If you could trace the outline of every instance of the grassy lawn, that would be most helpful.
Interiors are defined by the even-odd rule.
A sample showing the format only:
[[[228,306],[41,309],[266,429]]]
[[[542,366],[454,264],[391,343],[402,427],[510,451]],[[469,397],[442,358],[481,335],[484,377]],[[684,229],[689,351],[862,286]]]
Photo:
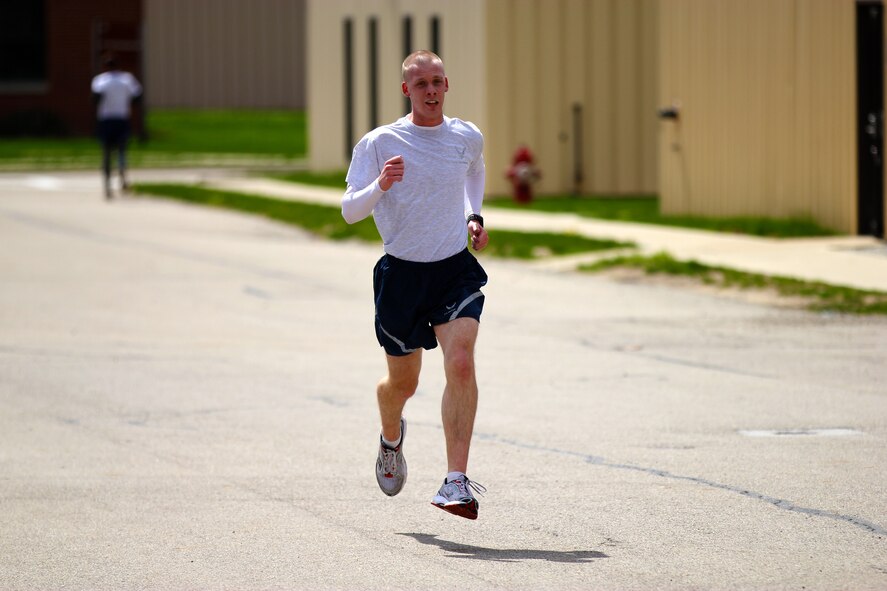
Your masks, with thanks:
[[[274,199],[265,197],[177,184],[140,184],[135,187],[136,193],[175,199],[190,203],[227,208],[262,216],[303,228],[319,236],[334,239],[356,238],[364,241],[379,242],[380,238],[372,220],[368,218],[358,223],[350,225],[345,222],[338,207]],[[567,234],[525,233],[500,230],[492,230],[491,234],[491,245],[480,254],[491,256],[531,259],[546,256],[567,254],[633,246],[628,243],[605,240],[598,240]]]
[[[212,110],[182,110],[152,110],[147,115],[148,140],[144,143],[133,137],[129,147],[129,158],[133,166],[170,163],[175,164],[182,160],[183,155],[200,155],[204,157],[247,156],[254,158],[303,158],[307,152],[306,114],[300,111]],[[0,166],[7,168],[17,166],[97,166],[100,158],[100,149],[96,138],[0,138]]]
[[[766,237],[787,238],[835,235],[835,233],[810,220],[798,219],[778,219],[743,217],[711,218],[688,216],[664,216],[659,213],[659,198],[654,195],[632,196],[585,196],[581,197],[563,196],[544,197],[534,200],[530,205],[515,203],[511,197],[496,196],[485,199],[484,206],[552,213],[573,213],[585,217],[610,220],[665,225],[723,232],[728,232]],[[340,188],[345,186],[345,171],[325,173],[313,173],[309,171],[298,171],[293,173],[275,174],[274,178],[286,181]]]
[[[305,113],[301,111],[211,110],[162,110],[149,112],[148,119],[149,141],[139,148],[149,152],[180,153],[224,153],[281,156],[290,158],[303,157],[307,154],[307,123]]]
[[[129,158],[132,167],[148,166],[197,165],[217,163],[253,163],[260,166],[261,161],[302,158],[307,154],[307,119],[304,111],[264,110],[219,110],[168,109],[149,111],[147,117],[148,141],[143,143],[134,138],[130,145]],[[487,198],[486,206],[525,209],[542,212],[567,212],[594,218],[676,226],[772,237],[825,236],[833,233],[808,220],[796,219],[732,218],[707,218],[687,216],[665,216],[660,214],[658,198],[652,194],[632,197],[587,196],[583,197],[558,196],[539,198],[528,205],[517,204],[509,197]],[[70,138],[66,139],[0,139],[0,169],[71,167],[96,167],[100,158],[100,149],[94,138]],[[288,181],[340,188],[344,187],[345,171],[322,173],[301,171],[274,176]]]
[[[803,299],[806,303],[806,308],[812,311],[826,311],[859,314],[887,314],[887,293],[843,287],[777,276],[769,276],[745,272],[723,267],[705,265],[696,261],[679,261],[664,252],[651,256],[629,256],[615,257],[579,267],[585,271],[594,272],[618,267],[639,269],[648,274],[660,274],[693,278],[704,284],[722,288],[736,288],[744,290],[772,290],[783,296]]]
[[[145,195],[169,198],[194,204],[230,209],[261,216],[274,220],[300,227],[322,237],[333,239],[355,238],[366,241],[381,241],[372,219],[366,219],[351,226],[342,218],[339,208],[316,204],[282,200],[260,196],[179,184],[153,184],[139,183],[134,188],[136,193]]]
[[[130,160],[132,167],[203,163],[208,158],[224,163],[238,157],[262,161],[303,158],[307,153],[307,115],[301,111],[207,110],[173,109],[149,111],[147,122],[149,140],[143,143],[134,138],[130,145]],[[556,213],[572,213],[589,218],[666,225],[782,238],[831,235],[835,234],[805,219],[711,218],[660,215],[658,198],[653,195],[630,196],[555,196],[539,198],[528,205],[515,203],[510,197],[494,197],[486,199],[485,206]],[[651,257],[632,256],[611,258],[583,268],[589,272],[614,267],[638,268],[652,274],[662,273],[696,278],[703,283],[724,287],[773,290],[783,295],[807,299],[809,309],[868,314],[887,314],[887,294],[853,289],[781,277],[758,275],[717,267],[709,267],[694,261],[680,262],[664,253]],[[198,204],[234,209],[291,224],[331,239],[353,238],[376,242],[380,240],[371,218],[349,226],[342,218],[338,208],[182,185],[144,184],[136,187],[137,192]],[[6,139],[0,139],[0,169],[78,167],[98,167],[101,152],[95,138],[39,139]],[[629,243],[594,239],[568,234],[529,233],[492,229],[490,245],[481,255],[528,259],[635,246]],[[301,171],[272,175],[286,181],[340,188],[345,188],[345,171],[322,173]]]
[[[797,219],[777,219],[736,217],[730,218],[708,218],[688,216],[666,216],[659,214],[659,198],[650,194],[630,197],[609,197],[605,196],[583,197],[556,196],[536,199],[529,205],[518,204],[509,197],[497,197],[485,201],[485,205],[497,207],[545,212],[572,213],[590,218],[655,224],[782,238],[835,235],[834,233],[809,220]]]
[[[809,220],[796,219],[734,218],[708,218],[688,216],[664,216],[659,213],[659,198],[654,195],[639,195],[626,197],[588,196],[581,197],[559,196],[538,198],[528,205],[517,203],[510,197],[493,196],[484,200],[484,207],[500,207],[510,209],[555,213],[572,213],[590,218],[671,226],[775,238],[796,238],[814,236],[833,236],[835,233]],[[345,171],[314,173],[310,171],[295,171],[297,172],[271,175],[279,180],[338,188],[345,188]]]
[[[344,192],[346,185],[345,179],[346,175],[346,171],[340,171],[321,173],[317,173],[309,171],[294,171],[289,173],[271,174],[270,176],[279,180],[290,182],[331,187],[340,189]]]
[[[783,296],[801,298],[809,310],[861,314],[887,314],[887,293],[854,289],[778,276],[768,276],[701,264],[695,261],[679,261],[664,252],[650,257],[639,256],[616,256],[591,264],[581,266],[580,270],[592,272],[620,267],[640,269],[646,273],[688,277],[716,287],[774,291]],[[194,204],[226,208],[261,216],[303,228],[321,237],[333,239],[356,239],[378,243],[379,237],[371,218],[349,226],[342,218],[338,207],[283,200],[179,184],[139,184],[134,189],[140,194],[173,199]],[[530,233],[501,230],[490,230],[491,243],[480,255],[529,259],[575,253],[633,247],[633,244],[606,240],[598,240],[567,234]]]

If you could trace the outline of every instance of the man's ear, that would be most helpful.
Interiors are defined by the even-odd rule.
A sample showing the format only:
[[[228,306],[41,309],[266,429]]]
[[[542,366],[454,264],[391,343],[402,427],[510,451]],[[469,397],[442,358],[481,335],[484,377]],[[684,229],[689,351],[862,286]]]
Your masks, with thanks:
[[[405,97],[409,97],[410,96],[408,86],[406,82],[402,82],[402,93]]]

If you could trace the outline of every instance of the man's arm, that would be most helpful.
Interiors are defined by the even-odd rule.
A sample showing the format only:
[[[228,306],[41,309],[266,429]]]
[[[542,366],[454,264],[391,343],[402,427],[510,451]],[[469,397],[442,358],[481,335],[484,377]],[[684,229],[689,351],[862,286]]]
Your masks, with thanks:
[[[471,214],[475,214],[480,215],[483,201],[485,185],[485,170],[481,169],[478,173],[466,177],[464,198],[465,204],[465,214],[466,218]]]
[[[347,223],[352,224],[368,217],[378,202],[385,193],[396,182],[403,181],[404,162],[402,156],[396,156],[386,161],[378,178],[369,186],[359,190],[349,185],[343,197],[342,204],[342,214]]]
[[[478,173],[466,177],[464,198],[465,200],[465,214],[467,220],[471,215],[475,218],[480,217],[482,204],[484,195],[485,179],[485,170],[482,166]],[[471,219],[468,223],[468,229],[471,241],[472,248],[479,251],[486,247],[489,237],[481,222],[477,219]]]
[[[342,213],[343,217],[348,224],[352,224],[362,220],[369,216],[372,212],[375,206],[384,194],[379,184],[378,178],[373,183],[364,189],[357,190],[349,184],[342,201]]]

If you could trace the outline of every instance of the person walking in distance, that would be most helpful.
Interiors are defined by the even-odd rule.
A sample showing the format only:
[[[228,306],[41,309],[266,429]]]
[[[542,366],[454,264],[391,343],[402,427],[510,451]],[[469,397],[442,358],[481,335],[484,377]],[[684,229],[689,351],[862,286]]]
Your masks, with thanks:
[[[436,507],[470,520],[478,517],[478,503],[472,492],[483,493],[486,489],[466,475],[478,397],[473,356],[485,297],[481,291],[488,277],[467,246],[469,237],[472,249],[483,250],[489,239],[480,214],[484,191],[483,135],[474,124],[442,114],[448,83],[441,58],[430,51],[420,50],[409,55],[402,64],[402,93],[410,100],[411,112],[396,121],[368,132],[354,148],[341,209],[347,223],[354,223],[372,215],[383,242],[384,254],[374,268],[375,328],[377,339],[386,352],[387,372],[376,388],[381,421],[381,438],[376,465],[376,479],[383,492],[391,497],[401,492],[408,474],[403,452],[407,423],[402,414],[407,401],[417,390],[422,360],[422,350],[442,346],[446,383],[441,404],[448,468],[443,484],[431,501]]]
[[[112,198],[111,177],[111,166],[112,152],[116,150],[118,154],[118,168],[122,190],[128,190],[128,183],[126,173],[126,148],[130,133],[131,104],[142,99],[142,87],[136,78],[130,73],[119,69],[114,58],[107,58],[104,63],[105,71],[93,78],[91,86],[93,98],[97,106],[97,130],[103,153],[102,159],[104,188],[107,200]]]

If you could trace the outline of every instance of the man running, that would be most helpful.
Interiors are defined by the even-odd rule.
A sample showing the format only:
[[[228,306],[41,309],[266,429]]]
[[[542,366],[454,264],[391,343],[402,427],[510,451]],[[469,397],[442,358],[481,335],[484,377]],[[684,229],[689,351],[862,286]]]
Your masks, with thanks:
[[[381,439],[376,466],[377,483],[388,496],[398,495],[407,478],[407,466],[402,452],[407,424],[402,415],[406,402],[417,390],[423,349],[434,349],[439,342],[443,353],[446,383],[442,400],[442,419],[445,436],[448,473],[431,504],[467,519],[477,519],[479,505],[471,490],[483,494],[484,487],[470,480],[466,474],[478,397],[474,360],[474,351],[484,299],[481,289],[488,277],[466,245],[468,237],[474,250],[483,250],[489,239],[480,214],[483,199],[485,175],[482,134],[474,124],[442,114],[448,83],[441,58],[432,52],[423,50],[410,54],[402,64],[402,93],[410,100],[411,112],[393,123],[379,127],[365,135],[354,148],[342,205],[343,217],[351,224],[372,215],[383,242],[384,253],[374,270],[375,322],[376,337],[386,353],[388,371],[376,388],[381,420]]]

